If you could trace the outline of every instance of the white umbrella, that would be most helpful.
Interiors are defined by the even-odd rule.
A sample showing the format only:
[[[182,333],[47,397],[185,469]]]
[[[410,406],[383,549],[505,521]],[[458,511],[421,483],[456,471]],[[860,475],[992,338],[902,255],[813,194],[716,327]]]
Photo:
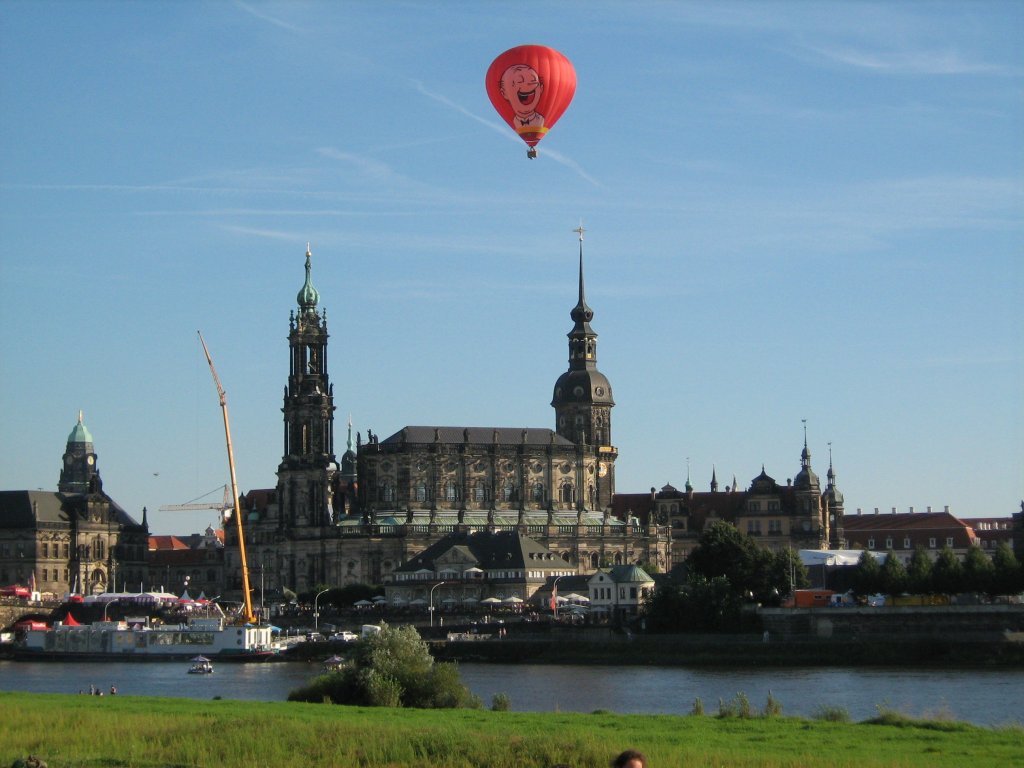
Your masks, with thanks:
[[[487,604],[497,604],[503,602],[499,598],[493,597],[489,597],[482,600],[481,602]]]
[[[555,598],[556,602],[560,604],[565,603],[569,601],[569,598],[559,595]]]
[[[373,602],[378,603],[387,602],[387,598],[384,596],[379,595],[372,598]]]
[[[458,602],[458,600],[454,598],[450,597],[449,598],[445,598],[442,602],[444,604],[453,604]]]
[[[419,606],[428,604],[426,600],[421,598],[413,599],[409,604]]]
[[[581,595],[577,593],[571,593],[566,596],[567,600],[572,601],[585,602],[589,602],[589,598],[585,596]]]
[[[462,602],[465,603],[470,604],[479,602],[477,598],[470,596],[471,597],[466,597],[462,599]]]
[[[508,604],[518,604],[523,602],[523,600],[516,596],[511,596],[505,599],[501,602]]]
[[[360,607],[369,607],[373,605],[373,602],[363,599],[355,602],[353,606]]]

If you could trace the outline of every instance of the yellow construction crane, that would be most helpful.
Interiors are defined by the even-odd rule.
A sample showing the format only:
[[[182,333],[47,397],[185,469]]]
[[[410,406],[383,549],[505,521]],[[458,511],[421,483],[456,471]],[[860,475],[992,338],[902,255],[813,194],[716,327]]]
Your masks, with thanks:
[[[234,521],[237,528],[242,573],[243,605],[243,618],[250,623],[254,622],[255,618],[252,607],[246,552],[243,530],[243,522],[239,504],[235,467],[229,424],[226,395],[218,376],[213,361],[201,332],[197,331],[201,343],[212,375],[217,389],[223,417],[230,474],[230,480]]]
[[[226,484],[188,502],[183,504],[165,505],[159,507],[159,511],[194,511],[214,509],[220,511],[222,524],[226,513],[232,510],[232,503],[230,495],[229,485]],[[223,500],[219,503],[213,501],[202,503],[197,503],[201,499],[221,490],[223,491]]]

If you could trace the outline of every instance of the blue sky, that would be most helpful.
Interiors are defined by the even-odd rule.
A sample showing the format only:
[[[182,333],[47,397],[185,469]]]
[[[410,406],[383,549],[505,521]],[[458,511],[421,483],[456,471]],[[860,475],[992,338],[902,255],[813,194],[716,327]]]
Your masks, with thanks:
[[[93,435],[106,490],[136,517],[145,504],[155,533],[190,532],[213,522],[215,513],[158,513],[155,508],[200,497],[229,479],[216,393],[195,333],[202,329],[227,391],[240,488],[272,487],[281,453],[288,319],[302,281],[306,242],[332,336],[329,355],[340,436],[350,412],[355,430],[387,436],[407,424],[553,427],[552,387],[567,364],[568,313],[576,301],[577,225],[584,221],[587,295],[599,336],[598,363],[613,385],[619,492],[641,492],[670,483],[706,489],[714,467],[721,483],[747,486],[762,468],[782,483],[798,471],[805,419],[814,468],[824,477],[830,449],[848,512],[949,506],[959,516],[1009,516],[1024,497],[1024,271],[1021,248],[1024,219],[1024,3],[280,2],[55,3],[6,1],[0,13],[0,488],[56,488],[64,444],[81,408]],[[579,77],[576,98],[533,160],[488,102],[482,77],[495,55],[524,42],[551,45],[572,59]]]

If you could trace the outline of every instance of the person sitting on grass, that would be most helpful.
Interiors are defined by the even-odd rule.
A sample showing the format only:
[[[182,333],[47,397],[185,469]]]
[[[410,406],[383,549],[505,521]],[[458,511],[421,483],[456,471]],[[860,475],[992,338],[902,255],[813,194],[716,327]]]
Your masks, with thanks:
[[[641,752],[634,750],[626,750],[613,759],[611,763],[611,768],[647,768],[646,758]]]

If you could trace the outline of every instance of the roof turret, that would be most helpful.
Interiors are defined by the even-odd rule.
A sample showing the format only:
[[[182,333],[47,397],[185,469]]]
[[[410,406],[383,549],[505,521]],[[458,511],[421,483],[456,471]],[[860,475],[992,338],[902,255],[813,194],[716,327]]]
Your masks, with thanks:
[[[319,301],[319,293],[313,285],[311,279],[311,251],[308,242],[307,247],[305,265],[305,281],[297,296],[297,302],[302,310],[306,311],[315,309]]]

